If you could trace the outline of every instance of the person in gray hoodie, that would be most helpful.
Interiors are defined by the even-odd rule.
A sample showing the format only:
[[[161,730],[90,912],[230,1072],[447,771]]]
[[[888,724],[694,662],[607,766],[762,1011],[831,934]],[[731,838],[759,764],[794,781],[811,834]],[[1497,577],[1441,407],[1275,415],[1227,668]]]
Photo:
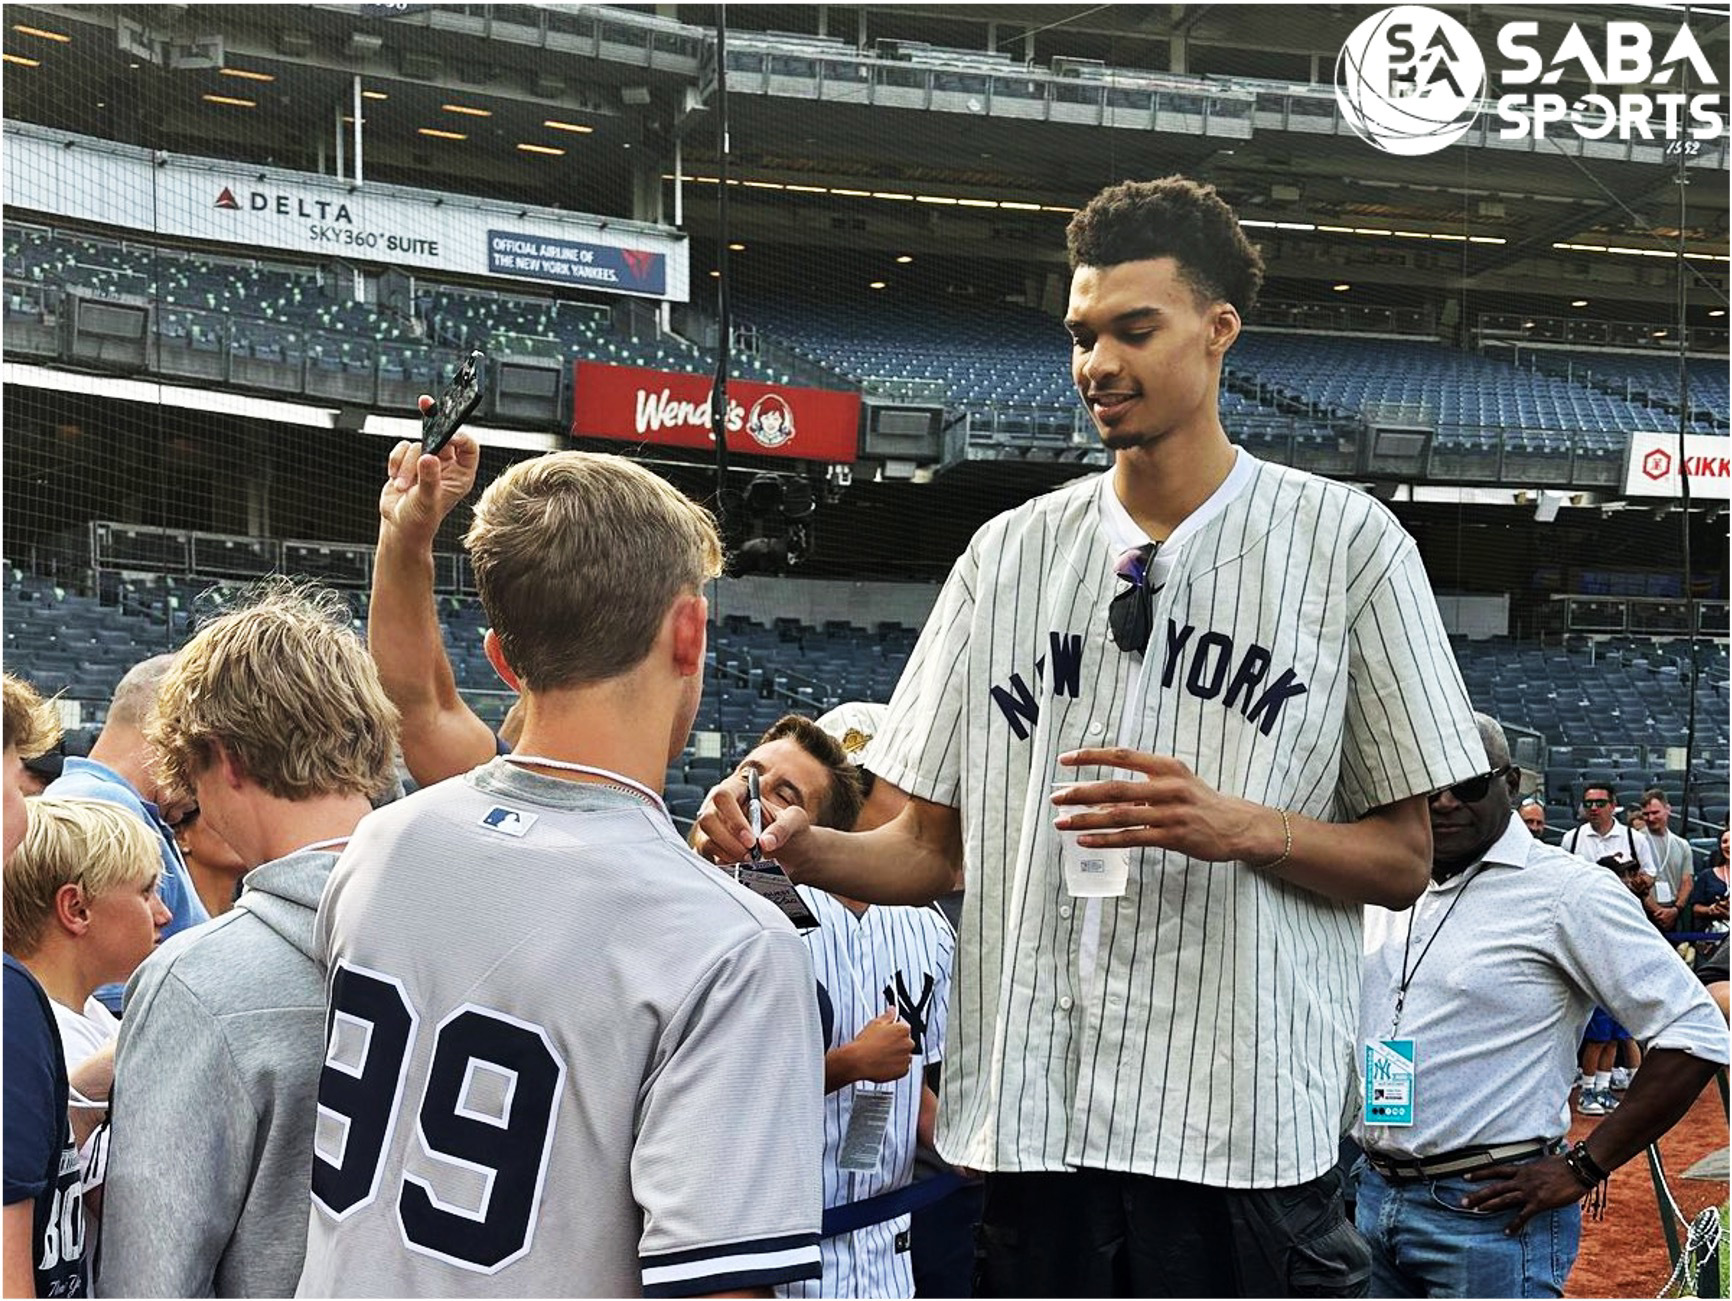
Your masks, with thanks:
[[[102,1294],[133,1296],[292,1296],[303,1264],[318,1081],[323,1062],[325,979],[314,950],[314,921],[321,894],[343,844],[392,777],[397,718],[340,597],[269,583],[254,601],[208,624],[181,650],[147,728],[164,783],[196,795],[202,815],[251,867],[234,910],[165,943],[136,972],[128,987],[117,1052],[98,1282]]]

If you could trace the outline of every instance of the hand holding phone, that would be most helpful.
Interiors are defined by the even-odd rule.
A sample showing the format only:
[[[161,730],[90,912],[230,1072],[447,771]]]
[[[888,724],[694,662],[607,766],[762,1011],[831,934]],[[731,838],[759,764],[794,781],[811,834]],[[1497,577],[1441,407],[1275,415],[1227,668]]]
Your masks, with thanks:
[[[480,404],[483,376],[487,358],[480,350],[474,350],[469,354],[447,387],[423,415],[422,454],[436,454],[458,431]]]

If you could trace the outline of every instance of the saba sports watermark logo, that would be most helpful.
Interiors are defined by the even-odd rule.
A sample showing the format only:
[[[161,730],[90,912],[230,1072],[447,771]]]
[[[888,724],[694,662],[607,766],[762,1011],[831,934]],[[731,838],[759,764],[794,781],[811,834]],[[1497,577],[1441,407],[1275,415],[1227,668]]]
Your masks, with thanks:
[[[1608,20],[1592,40],[1573,22],[1546,58],[1537,21],[1523,20],[1502,24],[1495,39],[1500,62],[1490,69],[1472,35],[1454,17],[1422,5],[1401,5],[1377,11],[1358,24],[1343,45],[1336,64],[1336,96],[1344,118],[1360,137],[1386,153],[1408,156],[1430,154],[1457,142],[1472,128],[1494,87],[1497,96],[1490,101],[1500,139],[1542,138],[1563,128],[1587,140],[1665,141],[1668,154],[1692,154],[1727,130],[1723,94],[1719,77],[1686,23],[1661,40],[1640,20]],[[1567,71],[1596,89],[1575,98],[1540,88],[1558,85]]]
[[[1402,5],[1376,12],[1358,25],[1343,44],[1336,63],[1336,96],[1344,118],[1360,137],[1385,152],[1405,156],[1428,155],[1456,142],[1471,128],[1478,112],[1486,71],[1481,54],[1469,32],[1455,18],[1425,6]]]

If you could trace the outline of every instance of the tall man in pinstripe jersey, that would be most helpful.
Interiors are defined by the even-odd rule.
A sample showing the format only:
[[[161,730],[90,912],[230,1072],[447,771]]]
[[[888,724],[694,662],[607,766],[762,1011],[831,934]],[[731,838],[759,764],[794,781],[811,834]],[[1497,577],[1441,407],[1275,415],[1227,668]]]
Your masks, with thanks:
[[[1261,284],[1261,260],[1212,188],[1174,177],[1108,188],[1075,217],[1067,235],[1073,276],[1067,319],[1075,383],[1115,461],[1112,470],[1033,500],[984,525],[953,569],[871,749],[873,770],[912,797],[895,822],[865,835],[813,828],[793,809],[766,828],[761,842],[801,880],[874,903],[920,903],[950,889],[959,861],[967,876],[937,1141],[946,1160],[987,1171],[982,1286],[1000,1295],[1357,1294],[1366,1286],[1367,1255],[1328,1176],[1354,1074],[1361,905],[1408,906],[1430,876],[1427,793],[1485,770],[1485,754],[1414,542],[1379,502],[1346,486],[1255,459],[1231,443],[1217,413],[1221,365]],[[1122,898],[1072,899],[1064,887],[1054,818],[1090,843],[1131,848],[1131,882]],[[705,832],[742,852],[751,835],[732,800],[716,801]],[[1089,782],[1055,798],[1054,780]]]

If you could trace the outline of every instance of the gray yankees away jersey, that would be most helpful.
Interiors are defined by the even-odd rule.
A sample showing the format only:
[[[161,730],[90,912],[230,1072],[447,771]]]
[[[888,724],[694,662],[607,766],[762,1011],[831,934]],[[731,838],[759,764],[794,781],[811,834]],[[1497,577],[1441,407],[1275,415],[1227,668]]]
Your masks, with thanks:
[[[780,1283],[819,1274],[822,1053],[810,963],[800,938],[778,912],[697,860],[661,811],[617,789],[542,778],[499,761],[418,793],[365,819],[335,870],[320,909],[317,934],[330,976],[326,1060],[320,1083],[309,1237],[300,1295],[683,1295]]]
[[[825,1096],[824,1206],[839,1206],[906,1186],[912,1179],[924,1068],[942,1060],[955,934],[948,920],[934,907],[871,907],[858,916],[831,894],[803,886],[797,888],[821,924],[805,934],[817,980],[832,1002],[836,1021],[827,1050],[839,1047],[858,1037],[867,1022],[894,1005],[915,1041],[911,1071],[892,1086],[872,1084],[845,1087]],[[913,1297],[911,1258],[905,1241],[899,1252],[896,1239],[909,1229],[908,1215],[821,1240],[823,1278],[779,1286],[778,1295],[793,1297]],[[841,1170],[839,1160],[858,1088],[889,1089],[894,1099],[876,1170],[855,1172]]]
[[[1175,532],[1146,657],[1118,651],[1107,633],[1115,550],[1099,494],[1112,491],[1110,477],[1083,479],[988,522],[955,566],[896,692],[868,760],[879,775],[915,796],[959,808],[967,878],[937,1143],[950,1162],[1000,1172],[1091,1166],[1231,1187],[1287,1186],[1316,1177],[1335,1161],[1357,1025],[1360,911],[1241,864],[1211,864],[1157,849],[1132,851],[1131,883],[1122,899],[1072,900],[1063,886],[1050,783],[1096,773],[1058,768],[1061,752],[1113,743],[1181,759],[1215,790],[1324,820],[1345,820],[1484,771],[1486,756],[1414,542],[1374,497],[1308,474],[1255,461],[1240,450],[1240,468],[1192,529]]]

